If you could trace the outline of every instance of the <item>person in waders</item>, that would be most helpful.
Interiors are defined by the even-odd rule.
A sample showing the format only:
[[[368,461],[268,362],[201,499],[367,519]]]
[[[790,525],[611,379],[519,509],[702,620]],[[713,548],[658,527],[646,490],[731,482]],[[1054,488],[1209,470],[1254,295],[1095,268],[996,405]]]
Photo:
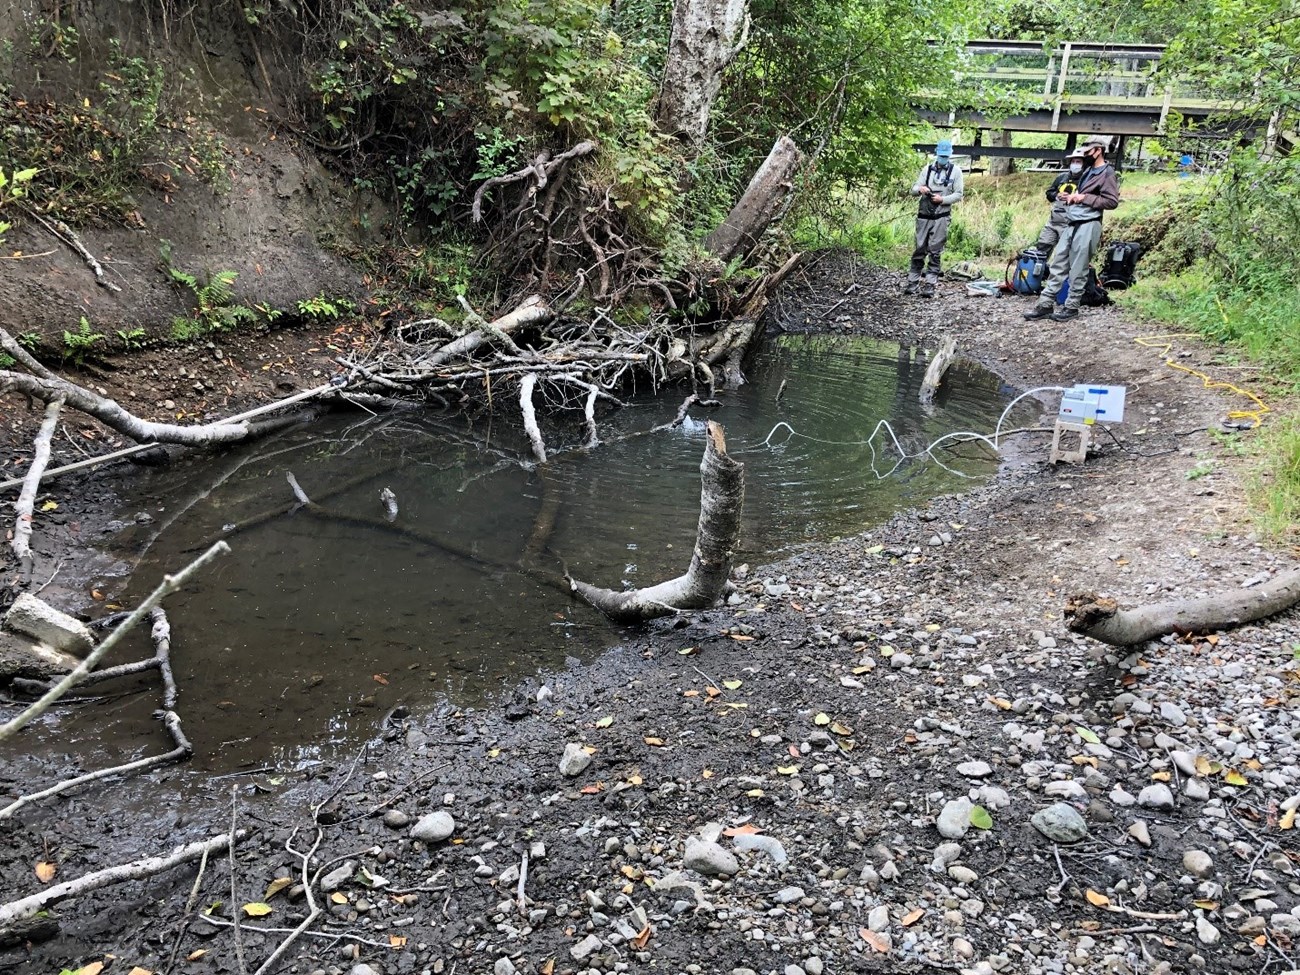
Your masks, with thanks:
[[[932,297],[941,271],[941,255],[947,239],[952,205],[963,199],[963,175],[961,169],[952,162],[952,142],[946,139],[938,142],[933,159],[921,171],[911,191],[911,195],[919,197],[919,206],[916,224],[916,247],[912,254],[907,283],[903,290],[906,295],[919,294],[923,297]]]
[[[1066,212],[1068,206],[1065,197],[1076,191],[1085,167],[1086,151],[1080,146],[1067,154],[1064,160],[1065,166],[1045,192],[1046,199],[1051,205],[1049,219],[1043,228],[1034,247],[1047,258],[1053,253],[1061,234],[1061,230],[1069,225],[1069,219]]]
[[[1081,147],[1084,154],[1084,169],[1075,192],[1058,194],[1058,200],[1065,203],[1066,224],[1060,228],[1060,238],[1051,256],[1048,278],[1035,306],[1022,317],[1032,320],[1050,317],[1055,321],[1069,321],[1078,317],[1088,279],[1088,271],[1101,239],[1103,214],[1119,204],[1118,180],[1116,172],[1105,160],[1105,149],[1109,141],[1103,137],[1091,137]],[[1056,308],[1055,299],[1068,279],[1068,293],[1062,306]]]

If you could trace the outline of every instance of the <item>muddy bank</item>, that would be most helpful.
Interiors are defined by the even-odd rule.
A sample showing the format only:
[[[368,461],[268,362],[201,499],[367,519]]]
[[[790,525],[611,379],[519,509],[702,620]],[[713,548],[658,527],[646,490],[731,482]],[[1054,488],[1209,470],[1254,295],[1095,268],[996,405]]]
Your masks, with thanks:
[[[1300,749],[1291,648],[1300,637],[1296,614],[1206,640],[1163,641],[1121,658],[1067,634],[1060,619],[1065,594],[1082,585],[1134,602],[1232,587],[1284,564],[1252,539],[1236,487],[1241,460],[1205,435],[1236,404],[1172,369],[1133,339],[1144,331],[1114,310],[1092,311],[1067,331],[1020,319],[1021,301],[971,297],[949,282],[935,301],[897,299],[898,277],[827,256],[780,298],[785,327],[853,331],[923,342],[952,329],[965,351],[1022,386],[1090,381],[1129,384],[1129,421],[1083,467],[1048,468],[1042,435],[1026,435],[1017,460],[992,487],[936,501],[870,532],[749,571],[732,606],[645,629],[596,662],[538,676],[495,708],[392,713],[376,723],[376,740],[357,756],[288,775],[278,772],[200,783],[178,767],[26,809],[5,831],[0,878],[15,895],[39,890],[34,862],[55,862],[61,879],[228,829],[234,784],[240,823],[255,831],[229,864],[209,862],[187,918],[193,866],[64,904],[60,937],[0,954],[4,971],[46,971],[117,955],[114,965],[158,971],[238,971],[233,905],[265,900],[273,912],[245,923],[240,944],[253,971],[286,935],[307,912],[291,884],[268,896],[274,879],[299,875],[296,855],[322,833],[316,864],[352,865],[315,896],[326,912],[287,954],[296,971],[384,972],[796,972],[968,970],[978,972],[1252,971],[1293,969],[1300,937],[1300,885],[1286,813],[1300,801]],[[1214,369],[1212,351],[1185,345],[1180,362]],[[775,842],[715,837],[710,823]],[[5,794],[32,789],[6,766]]]

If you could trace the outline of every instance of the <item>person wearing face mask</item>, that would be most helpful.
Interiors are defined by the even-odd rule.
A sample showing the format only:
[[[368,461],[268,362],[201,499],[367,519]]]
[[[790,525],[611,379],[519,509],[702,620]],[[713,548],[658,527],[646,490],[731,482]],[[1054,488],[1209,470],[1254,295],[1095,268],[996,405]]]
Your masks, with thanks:
[[[911,191],[911,195],[919,197],[919,206],[916,224],[915,248],[911,257],[908,280],[903,294],[919,294],[923,297],[933,297],[941,267],[941,254],[946,242],[952,205],[963,198],[963,175],[961,170],[952,160],[952,142],[946,139],[937,142],[934,159],[922,169]]]
[[[1051,255],[1060,237],[1062,227],[1067,226],[1069,221],[1066,215],[1067,204],[1062,197],[1076,191],[1084,169],[1085,151],[1081,148],[1075,148],[1065,158],[1065,167],[1056,177],[1046,191],[1046,199],[1051,205],[1049,220],[1042,229],[1034,247],[1047,257]]]
[[[1034,308],[1023,314],[1029,320],[1051,317],[1055,321],[1068,321],[1078,317],[1086,285],[1088,269],[1100,242],[1104,212],[1115,208],[1119,202],[1118,179],[1114,169],[1104,161],[1108,140],[1102,137],[1091,137],[1082,146],[1084,168],[1075,191],[1058,194],[1058,200],[1064,202],[1066,222],[1060,229],[1060,237],[1049,262],[1049,276]],[[1070,285],[1064,304],[1057,309],[1054,299],[1068,278]]]

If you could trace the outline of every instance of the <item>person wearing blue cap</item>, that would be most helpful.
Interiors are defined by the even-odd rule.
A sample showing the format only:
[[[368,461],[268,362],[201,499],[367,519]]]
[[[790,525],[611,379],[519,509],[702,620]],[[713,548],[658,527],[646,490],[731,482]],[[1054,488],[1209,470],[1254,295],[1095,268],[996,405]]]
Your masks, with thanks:
[[[952,205],[963,198],[963,175],[961,169],[952,162],[952,141],[945,139],[937,143],[934,157],[921,171],[911,191],[912,195],[920,198],[916,228],[916,247],[912,254],[905,294],[919,294],[923,297],[933,297],[941,268],[941,253],[946,243]]]

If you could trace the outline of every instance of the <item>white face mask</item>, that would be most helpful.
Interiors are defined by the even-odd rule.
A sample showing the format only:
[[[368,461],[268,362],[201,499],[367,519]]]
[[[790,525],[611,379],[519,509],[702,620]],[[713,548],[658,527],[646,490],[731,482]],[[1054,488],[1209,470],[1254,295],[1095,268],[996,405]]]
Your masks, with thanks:
[[[1069,166],[1070,173],[1076,175],[1082,172],[1083,166],[1082,162],[1072,162]]]

